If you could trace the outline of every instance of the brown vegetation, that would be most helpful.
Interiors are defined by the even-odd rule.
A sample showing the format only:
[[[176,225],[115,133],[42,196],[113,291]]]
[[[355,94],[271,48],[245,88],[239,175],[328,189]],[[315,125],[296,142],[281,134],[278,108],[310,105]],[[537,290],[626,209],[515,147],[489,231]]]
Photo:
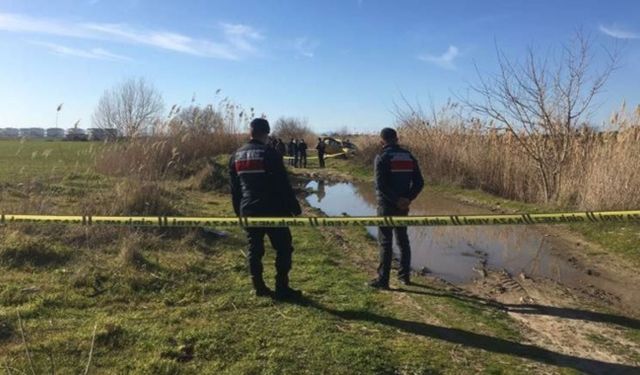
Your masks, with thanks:
[[[539,175],[538,165],[532,156],[523,151],[522,145],[511,132],[497,129],[490,123],[482,122],[476,119],[467,120],[456,112],[457,104],[451,104],[430,119],[421,112],[407,112],[398,119],[402,141],[420,158],[423,170],[430,180],[439,183],[451,183],[470,188],[478,188],[508,198],[530,202],[546,202],[546,192]],[[584,127],[567,137],[567,151],[563,175],[557,188],[557,193],[551,203],[562,206],[583,209],[630,209],[640,207],[640,174],[638,170],[640,163],[640,107],[630,114],[624,107],[612,116],[607,128],[599,131]]]
[[[243,112],[236,116],[237,106],[228,103],[215,110],[212,105],[202,108],[194,106],[182,110],[174,106],[169,116],[169,120],[157,126],[152,136],[133,138],[109,145],[97,160],[97,170],[104,174],[120,176],[137,176],[145,180],[159,180],[169,177],[186,177],[194,174],[206,166],[207,160],[221,154],[229,153],[239,146],[243,137],[236,132],[244,120]]]

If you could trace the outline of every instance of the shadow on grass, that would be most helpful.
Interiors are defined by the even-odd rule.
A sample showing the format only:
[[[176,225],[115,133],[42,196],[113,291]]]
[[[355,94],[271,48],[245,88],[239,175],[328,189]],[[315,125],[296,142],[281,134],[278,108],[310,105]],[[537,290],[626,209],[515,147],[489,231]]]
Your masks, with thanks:
[[[588,374],[640,374],[640,367],[595,360],[559,353],[533,345],[525,344],[454,328],[443,327],[427,323],[398,319],[393,317],[381,315],[365,310],[338,310],[327,307],[307,298],[303,298],[294,302],[300,305],[314,308],[330,314],[345,320],[365,322],[382,325],[411,334],[461,345],[467,347],[485,350],[493,353],[510,355],[550,365],[569,368]]]
[[[499,309],[504,311],[525,314],[545,315],[571,319],[614,324],[633,329],[640,329],[640,320],[624,316],[565,307],[561,307],[533,304],[504,304],[490,299],[486,299],[470,295],[447,291],[443,291],[420,284],[412,284],[412,285],[429,291],[409,289],[396,289],[397,292],[455,299],[463,302],[474,303]]]

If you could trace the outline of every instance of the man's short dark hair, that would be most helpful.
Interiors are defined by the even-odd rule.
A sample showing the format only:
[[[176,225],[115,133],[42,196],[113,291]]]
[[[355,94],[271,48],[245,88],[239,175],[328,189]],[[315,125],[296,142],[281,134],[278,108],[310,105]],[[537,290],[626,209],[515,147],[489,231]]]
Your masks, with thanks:
[[[262,118],[256,118],[252,120],[250,124],[250,128],[251,136],[259,136],[268,135],[270,132],[270,127],[269,123],[266,119]]]
[[[394,141],[398,139],[397,133],[394,129],[390,128],[385,128],[381,130],[380,135],[380,136],[384,141],[389,142]]]

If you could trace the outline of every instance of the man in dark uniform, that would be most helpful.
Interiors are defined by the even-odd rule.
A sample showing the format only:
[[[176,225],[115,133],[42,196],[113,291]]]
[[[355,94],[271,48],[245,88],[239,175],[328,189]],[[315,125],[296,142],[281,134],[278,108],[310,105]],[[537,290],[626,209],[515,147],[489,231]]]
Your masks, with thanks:
[[[297,146],[293,138],[289,141],[288,148],[288,156],[290,157],[289,161],[289,165],[296,166],[297,162]]]
[[[320,169],[325,167],[325,162],[324,158],[326,147],[326,146],[322,138],[318,138],[318,143],[316,146],[317,153],[318,153],[319,165]]]
[[[302,168],[306,168],[307,166],[307,151],[308,147],[304,139],[300,139],[298,142],[299,158],[299,164],[298,166]]]
[[[259,117],[251,122],[251,140],[232,155],[229,166],[230,180],[234,210],[239,217],[283,217],[301,215],[301,209],[288,178],[282,156],[275,150],[267,145],[270,128],[268,121]],[[263,271],[262,258],[264,254],[264,235],[268,236],[273,247],[276,251],[276,276],[275,299],[294,299],[301,296],[301,292],[290,288],[288,275],[292,264],[292,238],[289,228],[245,228],[249,243],[248,260],[253,286],[257,296],[272,296],[273,292],[267,287],[263,279]]]
[[[283,141],[282,139],[278,139],[277,143],[276,144],[276,149],[281,156],[285,156],[286,152],[286,146]]]
[[[424,181],[417,161],[410,152],[398,146],[398,137],[396,131],[390,128],[385,128],[380,133],[383,149],[381,153],[377,155],[374,164],[376,191],[378,206],[378,216],[408,216],[411,201],[415,199],[421,191],[424,185]],[[378,277],[368,284],[372,287],[382,289],[388,289],[393,250],[393,235],[395,231],[397,245],[400,250],[400,267],[398,271],[398,277],[403,284],[410,284],[411,252],[407,227],[379,227],[378,238],[380,250],[380,261],[378,269]]]

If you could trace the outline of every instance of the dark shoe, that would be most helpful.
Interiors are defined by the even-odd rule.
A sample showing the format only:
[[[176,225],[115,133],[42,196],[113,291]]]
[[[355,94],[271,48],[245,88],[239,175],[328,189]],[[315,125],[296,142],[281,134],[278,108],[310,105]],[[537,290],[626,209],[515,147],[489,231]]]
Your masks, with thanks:
[[[265,286],[263,287],[255,288],[254,290],[255,296],[260,297],[271,297],[274,295],[273,291],[269,288]]]
[[[412,285],[409,277],[401,277],[398,279],[400,283],[406,286]]]
[[[369,282],[368,285],[369,286],[373,288],[385,290],[388,290],[389,288],[389,287],[388,283],[384,283],[380,281],[380,280],[376,278]]]
[[[284,287],[286,288],[277,288],[275,294],[275,299],[280,300],[293,300],[300,299],[302,296],[302,292],[298,290],[293,289],[289,287]]]

